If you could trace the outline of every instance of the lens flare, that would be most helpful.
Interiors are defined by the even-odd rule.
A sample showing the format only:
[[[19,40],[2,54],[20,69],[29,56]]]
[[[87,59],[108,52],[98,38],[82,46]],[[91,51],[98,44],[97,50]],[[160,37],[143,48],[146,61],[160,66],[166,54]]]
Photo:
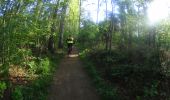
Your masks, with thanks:
[[[150,5],[148,9],[148,14],[149,22],[150,24],[154,24],[162,20],[167,18],[169,14],[170,0],[154,0]]]

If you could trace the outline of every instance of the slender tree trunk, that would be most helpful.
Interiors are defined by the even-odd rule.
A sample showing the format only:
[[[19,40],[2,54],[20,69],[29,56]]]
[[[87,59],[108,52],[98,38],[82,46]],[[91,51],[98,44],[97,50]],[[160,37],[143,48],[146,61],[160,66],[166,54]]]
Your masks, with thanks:
[[[82,0],[79,0],[79,32],[80,34],[81,22],[81,10]]]
[[[98,0],[98,5],[97,12],[97,16],[96,23],[98,23],[99,10],[100,2],[100,0]]]
[[[52,17],[52,21],[53,19],[51,26],[50,24],[51,28],[50,32],[51,30],[50,35],[50,36],[48,40],[48,50],[52,53],[56,52],[55,51],[55,46],[54,39],[54,35],[53,37],[55,30],[56,32],[56,21],[55,20],[57,19],[57,15],[59,6],[60,0],[58,0],[56,6],[53,10],[53,13],[51,17]]]
[[[107,47],[105,47],[107,51],[109,47],[109,33],[107,32],[106,31],[105,36],[106,44],[105,42],[106,46]]]
[[[106,8],[106,22],[108,18],[107,13],[108,15],[107,11],[108,9],[107,0],[105,0]]]
[[[64,18],[62,18],[62,20],[60,22],[59,35],[59,39],[58,48],[63,48],[63,40],[64,28]]]
[[[112,48],[112,39],[114,31],[114,27],[115,21],[114,23],[115,18],[114,20],[114,14],[115,8],[114,1],[111,1],[112,7],[112,12],[113,14],[111,16],[110,28],[110,32],[109,43],[109,50],[113,49]]]
[[[110,49],[109,48],[109,34],[110,34],[107,30],[106,35],[106,50]],[[107,0],[105,0],[105,5],[106,3],[105,7],[106,5],[106,24],[108,21],[107,22],[108,18],[107,13],[108,15],[107,11],[108,7],[107,6]]]
[[[125,42],[127,37],[125,31],[126,33],[126,19],[125,6],[126,5],[122,4],[120,6],[120,10],[121,16],[120,17],[121,23],[120,21],[121,27],[121,36],[120,40],[121,38],[120,49],[122,50],[126,48],[124,48]]]
[[[4,64],[6,59],[5,55],[6,57],[5,52],[5,23],[6,25],[5,18],[5,14],[3,17],[3,36],[2,41],[3,39],[2,44],[2,64]]]
[[[151,45],[154,49],[156,46],[156,28],[154,27],[152,27],[150,33],[149,32],[150,36],[150,47]]]
[[[58,48],[63,48],[63,39],[64,29],[65,17],[67,6],[68,5],[64,5],[62,9],[62,13],[60,22],[59,33],[59,37]]]

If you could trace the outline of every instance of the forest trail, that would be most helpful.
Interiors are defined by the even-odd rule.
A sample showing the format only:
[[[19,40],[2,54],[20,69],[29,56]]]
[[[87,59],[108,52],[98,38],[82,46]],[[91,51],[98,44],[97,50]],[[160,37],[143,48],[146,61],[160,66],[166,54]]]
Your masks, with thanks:
[[[78,52],[74,47],[71,57],[65,57],[61,62],[58,69],[55,74],[53,78],[53,82],[50,88],[50,92],[48,98],[48,100],[100,100],[98,95],[97,94],[95,90],[91,85],[90,79],[86,73],[83,68],[83,66],[78,56]]]

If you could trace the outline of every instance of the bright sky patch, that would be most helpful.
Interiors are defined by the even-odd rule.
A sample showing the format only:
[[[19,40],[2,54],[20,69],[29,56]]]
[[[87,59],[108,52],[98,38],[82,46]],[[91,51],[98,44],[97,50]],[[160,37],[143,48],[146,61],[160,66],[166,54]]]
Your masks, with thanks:
[[[148,16],[150,24],[153,24],[167,18],[169,14],[170,10],[169,8],[170,6],[170,0],[154,0],[150,5],[148,9]]]

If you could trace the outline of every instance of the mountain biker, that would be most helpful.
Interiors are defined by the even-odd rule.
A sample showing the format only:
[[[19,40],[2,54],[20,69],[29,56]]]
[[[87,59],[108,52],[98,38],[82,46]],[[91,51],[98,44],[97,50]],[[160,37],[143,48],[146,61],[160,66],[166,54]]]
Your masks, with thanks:
[[[71,54],[72,48],[74,43],[74,39],[70,34],[67,39],[68,52],[68,55]]]

